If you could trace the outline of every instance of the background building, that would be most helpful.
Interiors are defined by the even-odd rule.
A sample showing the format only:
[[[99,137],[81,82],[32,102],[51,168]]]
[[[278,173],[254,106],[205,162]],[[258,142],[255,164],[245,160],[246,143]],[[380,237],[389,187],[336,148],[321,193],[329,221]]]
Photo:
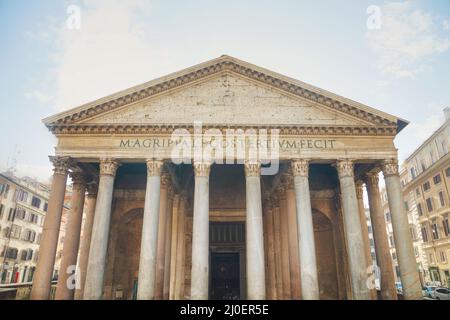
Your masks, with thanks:
[[[409,193],[404,193],[405,208],[407,208],[408,220],[410,227],[411,236],[413,240],[414,251],[418,268],[420,273],[422,285],[430,281],[429,277],[427,260],[423,248],[423,243],[419,228],[417,212],[413,201],[409,200]],[[395,242],[394,238],[390,212],[387,200],[386,190],[383,188],[381,193],[382,197],[382,204],[389,242],[390,251],[392,259],[393,267],[397,282],[400,282],[400,274],[395,246]]]
[[[37,260],[43,224],[48,205],[49,188],[43,184],[28,178],[19,179],[11,175],[5,174],[0,174],[0,255],[1,259],[0,266],[0,280],[1,284],[30,282],[33,277]]]
[[[404,162],[400,173],[405,206],[407,210],[410,230],[417,262],[423,283],[434,283],[438,285],[450,286],[450,230],[449,226],[450,208],[449,194],[450,178],[450,157],[449,153],[450,131],[450,107],[444,110],[445,118],[444,124],[437,130],[408,157]],[[382,201],[389,238],[390,249],[397,278],[399,274],[390,214],[385,189],[382,189]]]
[[[66,228],[70,210],[70,205],[72,197],[72,189],[69,184],[66,189],[64,200],[64,204],[61,218],[61,222],[58,241],[56,254],[55,261],[53,279],[57,279],[60,273],[60,269],[61,261],[63,253],[63,249],[66,231]]]
[[[47,185],[30,178],[18,178],[11,174],[0,174],[0,284],[23,283],[32,281],[37,261],[43,225],[48,206],[48,201],[50,189]],[[58,243],[58,256],[55,262],[55,267],[53,278],[57,278],[64,239],[67,216],[69,208],[66,204],[70,203],[70,197],[71,193],[68,189],[66,196],[63,212]]]
[[[211,299],[367,299],[375,296],[367,284],[366,274],[369,258],[365,237],[367,230],[359,218],[364,214],[361,187],[366,183],[370,201],[370,210],[376,237],[377,259],[382,268],[381,298],[396,299],[395,283],[381,208],[377,173],[381,167],[387,185],[395,235],[400,245],[397,249],[405,299],[419,299],[422,295],[410,232],[401,227],[408,223],[404,206],[394,138],[407,123],[399,118],[373,109],[332,94],[286,77],[229,56],[222,56],[111,96],[112,101],[98,101],[43,120],[58,140],[57,154],[50,159],[55,164],[50,210],[44,225],[60,224],[63,196],[69,172],[73,180],[72,211],[64,245],[59,279],[55,295],[56,299],[74,299],[74,288],[66,285],[70,277],[65,268],[77,264],[77,254],[86,258],[80,266],[82,298],[87,299],[168,299],[172,298]],[[229,132],[230,126],[242,129],[267,126],[279,128],[284,142],[273,140],[267,146],[281,145],[275,175],[261,175],[261,163],[246,158],[258,144],[229,143],[241,147],[247,154],[226,165],[191,159],[197,145],[187,142],[183,164],[174,161],[173,136],[179,126],[190,129],[199,120],[220,134]],[[43,241],[30,299],[49,299],[52,270],[55,260],[58,228],[45,228],[45,236],[53,241]],[[85,233],[90,239],[89,246],[79,246],[83,204],[87,201],[91,218]],[[85,198],[86,187],[92,183],[99,185],[98,191]],[[305,215],[304,223],[296,227],[296,208]],[[215,142],[227,144],[223,137],[215,137]],[[318,139],[317,135],[332,136],[331,140]],[[130,132],[128,125],[143,130]]]
[[[449,152],[450,132],[450,108],[444,109],[445,123],[437,130],[418,148],[405,160],[403,167],[402,181],[406,206],[409,212],[417,221],[417,225],[415,237],[423,244],[425,259],[428,264],[423,266],[429,273],[429,280],[448,286],[450,278],[450,231],[449,224],[450,206],[449,197],[450,175],[450,156]]]

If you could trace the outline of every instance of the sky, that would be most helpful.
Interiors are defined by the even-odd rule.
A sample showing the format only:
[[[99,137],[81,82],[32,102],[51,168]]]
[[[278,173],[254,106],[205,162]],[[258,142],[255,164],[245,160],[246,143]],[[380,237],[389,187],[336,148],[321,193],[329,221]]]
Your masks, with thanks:
[[[450,104],[450,0],[378,1],[374,0],[258,1],[229,1],[83,0],[0,0],[0,163],[0,173],[13,166],[20,177],[25,175],[45,181],[52,175],[48,156],[54,153],[55,139],[42,123],[43,118],[178,70],[227,54],[327,90],[410,121],[410,125],[397,136],[395,143],[402,161],[444,122],[442,110]]]

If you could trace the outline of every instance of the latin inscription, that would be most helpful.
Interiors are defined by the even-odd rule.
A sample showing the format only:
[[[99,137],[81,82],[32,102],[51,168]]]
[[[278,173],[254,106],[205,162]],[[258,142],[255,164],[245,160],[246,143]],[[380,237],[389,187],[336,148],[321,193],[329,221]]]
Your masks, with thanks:
[[[225,148],[230,146],[233,147],[246,144],[245,145],[249,147],[256,146],[261,147],[272,148],[277,147],[282,150],[303,149],[334,149],[338,140],[330,139],[297,139],[293,140],[283,139],[279,139],[278,141],[260,140],[254,142],[246,140],[241,141],[231,140],[224,140],[216,142],[216,146]],[[120,148],[133,149],[157,149],[159,148],[164,149],[182,145],[187,148],[196,146],[195,140],[191,142],[184,140],[176,141],[170,138],[149,138],[145,139],[121,139],[119,146]],[[213,141],[203,141],[204,145],[213,143]]]

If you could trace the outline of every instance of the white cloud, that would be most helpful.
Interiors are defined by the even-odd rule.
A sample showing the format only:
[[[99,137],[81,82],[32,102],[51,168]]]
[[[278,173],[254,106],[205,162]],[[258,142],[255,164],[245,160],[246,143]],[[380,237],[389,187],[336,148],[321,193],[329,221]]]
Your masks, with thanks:
[[[444,20],[442,23],[443,29],[446,30],[450,30],[450,21],[448,20]]]
[[[377,55],[379,67],[383,73],[393,75],[397,77],[412,77],[416,74],[421,72],[430,70],[430,66],[424,61],[427,57],[444,52],[450,48],[450,39],[439,37],[438,30],[438,19],[428,13],[414,7],[410,1],[403,2],[394,2],[381,6],[381,28],[377,30],[369,30],[366,35],[367,40],[369,45]]]
[[[436,131],[444,122],[445,118],[441,109],[442,103],[431,103],[423,108],[428,110],[431,116],[424,118],[420,121],[411,122],[396,138],[396,143],[399,147],[399,160],[403,161],[418,147]]]
[[[64,29],[58,36],[61,49],[57,56],[56,81],[56,102],[57,108],[62,110],[74,107],[140,83],[145,82],[160,74],[168,64],[172,63],[169,53],[149,40],[144,38],[151,22],[143,19],[151,10],[150,2],[143,0],[126,1],[122,0],[101,0],[93,2],[86,0],[81,8],[81,30],[74,30]],[[137,18],[137,13],[141,19]]]
[[[438,112],[425,119],[421,122],[416,122],[409,124],[407,128],[408,132],[408,136],[413,140],[417,141],[421,143],[431,136],[443,123],[443,116],[441,112]]]
[[[54,97],[41,91],[37,89],[36,89],[26,93],[25,94],[26,99],[35,100],[39,103],[44,104],[50,102],[54,99]]]
[[[15,166],[15,170],[14,174],[18,177],[28,177],[36,179],[40,182],[45,183],[49,182],[53,174],[51,165],[34,165],[30,164],[20,163]],[[0,171],[0,173],[8,169],[3,167]]]

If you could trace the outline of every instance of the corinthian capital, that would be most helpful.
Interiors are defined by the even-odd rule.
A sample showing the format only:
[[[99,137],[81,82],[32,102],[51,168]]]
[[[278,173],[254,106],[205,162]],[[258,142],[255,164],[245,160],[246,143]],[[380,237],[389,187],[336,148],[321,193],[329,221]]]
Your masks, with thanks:
[[[161,176],[161,186],[164,187],[168,188],[171,183],[171,177],[169,173],[165,170],[164,171]]]
[[[146,161],[147,167],[147,175],[150,176],[160,176],[161,174],[164,163],[162,160],[150,159]]]
[[[70,158],[68,157],[63,157],[49,156],[50,161],[52,162],[54,167],[53,170],[55,174],[66,175],[68,174],[69,167],[71,166],[72,162]]]
[[[363,197],[363,182],[359,180],[355,182],[356,194],[358,199],[362,199]]]
[[[279,202],[280,198],[278,194],[274,193],[272,193],[270,197],[270,202],[272,209],[276,207],[279,207]]]
[[[182,202],[187,203],[188,199],[188,195],[186,191],[184,190],[180,192],[180,202]]]
[[[86,175],[83,171],[83,170],[79,168],[72,169],[72,172],[69,174],[72,180],[73,184],[73,190],[82,190],[80,189],[86,186]]]
[[[292,172],[294,176],[299,176],[308,177],[309,173],[309,160],[307,159],[296,159],[291,162],[291,164]]]
[[[100,175],[106,175],[115,176],[117,170],[119,166],[119,164],[116,160],[112,159],[100,159]]]
[[[268,191],[264,191],[262,195],[264,204],[267,206],[271,206],[271,193]]]
[[[210,170],[211,164],[207,162],[198,162],[193,164],[194,168],[195,176],[198,177],[208,177],[210,173]]]
[[[246,177],[259,177],[261,173],[261,164],[258,162],[252,162],[246,161],[245,164],[245,173]]]
[[[293,176],[290,170],[287,172],[282,174],[281,178],[282,180],[283,185],[286,190],[290,190],[294,189],[294,181]]]
[[[279,200],[287,199],[286,198],[286,187],[282,184],[284,183],[280,183],[276,188],[277,196]]]
[[[167,190],[167,197],[169,201],[173,201],[175,196],[176,195],[175,190],[172,184],[169,184]]]
[[[378,173],[373,173],[371,172],[366,174],[366,183],[371,187],[378,188],[379,182],[379,180]]]
[[[95,197],[97,195],[98,189],[98,183],[94,181],[93,181],[87,184],[87,192],[89,197]]]
[[[388,159],[383,162],[382,169],[383,173],[385,177],[399,174],[399,168],[397,159]]]
[[[348,159],[343,159],[345,160],[339,160],[336,164],[337,171],[340,178],[347,177],[353,177],[354,175],[354,165],[353,161]]]

